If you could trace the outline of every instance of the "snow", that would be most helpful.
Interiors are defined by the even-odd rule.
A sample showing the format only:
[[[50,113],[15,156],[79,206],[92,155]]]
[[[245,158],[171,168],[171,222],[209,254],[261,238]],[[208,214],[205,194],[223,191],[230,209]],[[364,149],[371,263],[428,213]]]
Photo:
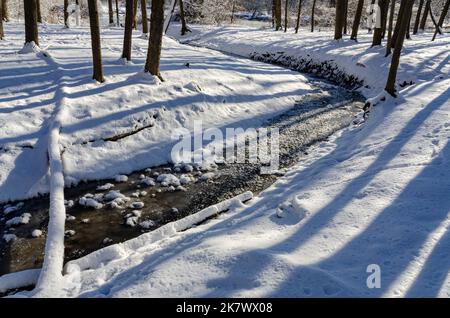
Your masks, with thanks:
[[[14,234],[7,233],[9,234],[4,234],[3,236],[3,240],[7,242],[8,243],[13,241],[17,239],[17,236]]]
[[[38,229],[34,229],[31,233],[31,235],[33,238],[37,238],[42,236],[43,232],[42,231]]]
[[[97,188],[98,191],[102,191],[109,190],[114,187],[114,184],[110,183],[106,183],[106,184],[99,186]]]
[[[165,187],[174,186],[179,186],[180,184],[180,180],[175,175],[171,174],[162,174],[157,177],[157,181],[161,183],[161,185]]]
[[[23,224],[28,224],[31,218],[31,214],[29,213],[23,213],[22,215],[15,217],[6,221],[6,225],[7,227],[20,225]]]
[[[95,209],[100,209],[104,206],[96,200],[92,198],[84,196],[79,199],[79,204],[86,207],[91,207]]]

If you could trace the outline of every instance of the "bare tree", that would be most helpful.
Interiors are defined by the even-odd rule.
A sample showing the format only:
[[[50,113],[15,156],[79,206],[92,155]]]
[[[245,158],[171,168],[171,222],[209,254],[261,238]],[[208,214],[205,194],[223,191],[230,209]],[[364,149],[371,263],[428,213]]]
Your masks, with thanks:
[[[343,34],[345,34],[346,36],[347,32],[347,27],[348,11],[348,1],[350,0],[345,0],[344,5],[344,17]]]
[[[142,25],[142,31],[144,35],[147,35],[148,33],[148,25],[147,8],[147,4],[146,0],[141,0],[141,7]]]
[[[116,26],[119,27],[120,27],[119,12],[119,5],[118,0],[115,0],[115,4],[116,18]]]
[[[423,12],[422,18],[420,22],[419,29],[423,31],[425,29],[426,23],[426,22],[430,8],[430,0],[427,0],[426,4],[425,5],[424,14]]]
[[[362,12],[364,4],[364,0],[358,0],[357,6],[353,23],[351,36],[350,38],[355,41],[357,41],[357,37],[360,24],[361,20]]]
[[[236,5],[236,0],[233,0],[232,5],[231,16],[230,23],[233,24],[234,20],[235,9]],[[273,14],[273,1],[272,3],[272,16]],[[183,5],[180,2],[180,10]],[[272,17],[272,28],[273,26],[273,15]],[[184,16],[184,11],[183,13]],[[182,9],[184,10],[184,8]]]
[[[335,30],[334,39],[337,40],[341,39],[343,34],[342,35],[344,20],[344,13],[345,5],[344,0],[336,0],[336,8],[335,13],[336,11],[335,18]]]
[[[413,30],[413,34],[417,34],[419,26],[421,14],[422,12],[424,1],[425,0],[420,0],[419,3],[416,16],[414,25]]]
[[[386,53],[385,55],[386,57],[391,54],[392,46],[392,38],[393,24],[395,9],[395,0],[391,0],[390,7],[389,21],[388,32],[388,36],[386,48]]]
[[[432,40],[433,42],[435,39],[437,34],[442,26],[449,9],[450,4],[450,0],[447,0],[441,13],[438,24],[434,33]]]
[[[9,17],[8,4],[7,0],[1,0],[2,4],[2,15],[3,21],[7,22],[9,21]]]
[[[68,0],[64,0],[64,26],[67,28],[69,28],[69,22],[68,24],[69,15],[68,10],[69,2]]]
[[[40,0],[36,0],[36,4],[37,16],[37,21],[38,23],[42,23],[42,17],[41,13]]]
[[[285,15],[284,19],[285,21],[284,30],[285,34],[287,32],[288,22],[288,10],[289,0],[285,0]]]
[[[155,76],[157,76],[163,81],[160,71],[160,60],[162,41],[164,30],[164,0],[152,0],[152,6],[150,24],[150,34],[149,43],[146,62],[145,67],[145,72],[148,72]]]
[[[131,59],[131,52],[132,38],[133,22],[134,4],[135,4],[134,0],[126,0],[125,26],[124,31],[124,38],[123,45],[122,58],[124,58],[128,61],[132,60]]]
[[[407,29],[409,25],[409,18],[411,14],[414,0],[402,0],[402,4],[403,8],[402,13],[398,18],[399,22],[399,26],[398,35],[396,39],[395,48],[393,53],[388,77],[385,89],[388,93],[394,97],[396,97],[396,90],[395,86],[398,67],[400,62],[400,57]]]
[[[187,26],[185,15],[184,8],[183,0],[179,0],[180,12],[180,17],[182,26],[181,30],[181,34],[182,36],[186,34],[187,32],[191,32],[191,31]],[[234,15],[234,13],[231,14]],[[234,1],[233,4],[234,6]]]
[[[0,1],[0,40],[3,40],[4,38],[3,20],[3,1]]]
[[[132,0],[134,1],[133,6],[133,28],[137,30],[137,12],[138,0]]]
[[[109,23],[110,25],[114,25],[114,19],[113,4],[112,0],[108,0],[108,9]]]
[[[373,46],[381,45],[383,32],[382,30],[384,25],[387,18],[388,6],[388,1],[386,0],[379,0],[378,3],[380,13],[381,14],[377,15],[376,24],[374,29],[372,45]]]
[[[24,0],[24,7],[25,29],[25,43],[29,43],[33,42],[37,45],[39,45],[38,37],[37,14],[37,9],[36,0]]]
[[[299,0],[297,15],[297,20],[296,24],[295,33],[299,33],[298,32],[300,25],[301,12],[302,6],[302,0]]]
[[[277,31],[281,29],[282,28],[281,9],[281,0],[274,0],[275,2],[275,28]]]
[[[311,12],[311,32],[314,32],[315,16],[315,10],[316,4],[316,0],[313,0]]]
[[[99,82],[104,82],[102,67],[101,45],[100,36],[100,32],[98,11],[97,0],[88,0],[88,6],[90,26],[91,36],[91,43],[93,59],[93,79]]]

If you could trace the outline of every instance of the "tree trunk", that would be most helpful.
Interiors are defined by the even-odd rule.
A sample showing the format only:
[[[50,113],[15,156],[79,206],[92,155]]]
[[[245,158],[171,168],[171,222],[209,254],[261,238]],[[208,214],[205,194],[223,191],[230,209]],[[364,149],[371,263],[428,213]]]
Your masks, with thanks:
[[[358,0],[357,6],[353,23],[351,36],[351,40],[357,41],[357,37],[361,19],[363,7],[364,5],[364,0]]]
[[[336,0],[335,21],[335,30],[334,39],[337,40],[341,39],[343,34],[342,33],[343,29],[344,19],[345,0]]]
[[[24,7],[25,29],[25,43],[28,43],[33,42],[37,45],[39,46],[38,37],[37,15],[36,0],[24,0]]]
[[[311,32],[314,32],[315,16],[315,12],[316,0],[313,0],[312,6],[311,17]]]
[[[109,23],[110,25],[114,25],[114,19],[113,4],[112,0],[108,0],[108,7]]]
[[[120,0],[115,0],[115,4],[116,16],[116,26],[119,27],[120,27],[119,12],[119,6],[118,1]]]
[[[379,0],[378,3],[379,8],[379,12],[377,12],[377,16],[373,35],[373,39],[372,46],[374,46],[381,45],[382,41],[382,33],[383,25],[385,22],[387,15],[388,8],[387,5],[387,0]]]
[[[435,19],[432,8],[431,7],[431,1],[430,4],[430,8],[429,13],[432,21],[435,27],[438,31],[439,34],[443,34],[442,33],[440,29],[439,27],[438,29],[438,24]]]
[[[424,0],[420,0],[417,12],[413,29],[413,34],[417,34],[419,26],[420,20],[420,18],[424,2]]]
[[[124,31],[124,38],[123,47],[122,58],[124,58],[128,61],[132,60],[131,59],[132,34],[133,26],[134,2],[135,4],[134,0],[126,0],[125,26]]]
[[[281,9],[281,0],[275,0],[275,23],[276,31],[280,30],[282,27]]]
[[[408,21],[412,11],[414,0],[402,0],[402,4],[404,8],[401,17],[398,18],[399,27],[397,39],[396,40],[394,53],[392,54],[392,58],[388,77],[385,89],[388,93],[394,97],[396,97],[396,92],[395,85],[397,73],[398,68],[400,60],[400,56],[408,26]]]
[[[288,8],[289,0],[285,0],[285,15],[284,20],[285,20],[284,30],[285,34],[287,32],[288,22]]]
[[[145,67],[145,72],[150,72],[152,75],[157,76],[162,80],[163,80],[160,73],[160,60],[162,41],[164,29],[164,0],[152,0],[152,6],[150,24],[150,34],[148,50],[146,62]]]
[[[385,55],[386,57],[391,54],[392,44],[392,38],[393,24],[395,9],[395,0],[391,0],[390,9],[389,21],[388,32],[388,36],[386,48],[386,53]]]
[[[100,34],[99,20],[98,11],[97,0],[88,0],[88,6],[90,26],[91,36],[91,41],[93,60],[93,79],[99,82],[104,82],[102,67],[101,47]]]
[[[0,1],[0,40],[3,40],[4,38],[3,20],[3,1]]]
[[[1,0],[2,4],[2,15],[3,21],[8,22],[9,20],[9,16],[8,5],[7,0]]]
[[[425,30],[426,22],[430,8],[430,0],[427,0],[422,18],[420,22],[419,29],[423,31]]]
[[[69,24],[68,21],[69,17],[68,8],[69,2],[68,0],[64,0],[64,26],[67,28],[69,28]]]
[[[400,4],[399,13],[398,11],[397,19],[393,32],[393,34],[391,40],[391,47],[394,48],[397,42],[397,39],[400,28],[401,21],[401,17],[403,17],[403,15],[405,8],[405,0],[402,0]],[[406,35],[406,30],[405,33]]]
[[[181,30],[181,34],[182,36],[186,34],[187,32],[191,32],[191,31],[187,26],[186,20],[185,17],[184,7],[183,0],[179,0],[180,12],[180,17],[182,26]]]
[[[406,32],[406,36],[405,34],[406,39],[411,39],[410,34],[410,30],[412,15],[412,9],[408,18],[408,26]]]
[[[301,12],[302,4],[302,0],[299,0],[299,2],[297,14],[297,20],[296,24],[295,33],[299,33],[298,32],[300,25]]]
[[[348,10],[348,1],[350,0],[345,0],[344,5],[345,5],[344,10],[344,21],[343,30],[343,34],[347,35],[347,26]]]
[[[147,11],[147,7],[146,0],[141,0],[141,7],[142,25],[142,30],[143,34],[147,35],[148,33],[148,22]]]
[[[276,27],[275,26],[275,14],[276,0],[272,0],[272,28]]]
[[[138,0],[132,0],[134,1],[133,4],[133,22],[132,26],[136,31],[137,29],[137,12]]]
[[[438,26],[437,25],[436,30],[434,33],[432,40],[433,42],[435,39],[437,34],[442,26],[449,9],[450,4],[450,0],[447,0],[442,11],[441,15],[439,19]]]
[[[38,23],[42,23],[42,18],[40,4],[40,0],[36,0],[36,4],[37,16],[37,21]]]
[[[167,33],[169,27],[175,10],[176,6],[177,0],[173,0],[173,5],[170,13],[167,17],[165,23],[164,34]]]
[[[235,5],[236,0],[233,0],[232,4],[231,17],[230,22],[232,25],[234,21]],[[273,26],[273,10],[272,12],[272,28]],[[181,9],[182,4],[180,2],[180,11]],[[272,5],[273,7],[273,4]],[[184,13],[183,14],[184,16]]]

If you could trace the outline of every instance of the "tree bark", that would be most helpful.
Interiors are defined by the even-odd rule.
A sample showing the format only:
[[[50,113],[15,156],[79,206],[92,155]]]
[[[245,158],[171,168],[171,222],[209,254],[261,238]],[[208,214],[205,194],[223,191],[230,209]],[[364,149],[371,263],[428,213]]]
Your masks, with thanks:
[[[357,41],[357,37],[360,24],[361,20],[362,12],[364,5],[364,0],[358,0],[357,6],[353,23],[351,36],[351,40]]]
[[[442,33],[440,29],[439,27],[438,29],[438,24],[435,19],[432,8],[431,7],[431,1],[430,4],[430,8],[429,13],[432,21],[435,27],[438,31],[439,34],[443,34]]]
[[[343,34],[342,35],[344,20],[343,22],[344,17],[344,13],[345,5],[344,0],[336,0],[335,21],[335,30],[334,39],[337,40],[341,39]]]
[[[430,8],[430,0],[427,0],[426,4],[425,5],[424,14],[423,12],[422,18],[420,22],[419,29],[423,31],[424,31],[426,24],[426,22]]]
[[[393,32],[393,34],[391,40],[391,47],[394,48],[397,42],[397,39],[400,28],[401,21],[401,17],[403,17],[403,15],[405,8],[405,0],[402,0],[400,4],[399,13],[398,11],[397,19]],[[406,35],[406,30],[405,33]]]
[[[38,23],[42,23],[42,17],[41,13],[40,0],[36,0],[36,4],[37,16],[37,21]]]
[[[285,20],[284,30],[285,34],[287,32],[288,22],[288,8],[289,0],[285,0],[285,15],[284,20]]]
[[[68,8],[69,2],[68,0],[64,0],[64,26],[67,28],[69,28],[69,24],[68,21],[69,17]]]
[[[160,73],[160,61],[162,41],[164,29],[164,0],[152,0],[152,6],[150,24],[150,34],[148,50],[146,62],[145,67],[145,72],[149,72],[153,75],[158,77],[163,80]]]
[[[300,25],[301,12],[302,6],[302,0],[299,0],[299,2],[297,14],[297,20],[296,24],[295,33],[299,33],[298,32]]]
[[[234,21],[235,5],[236,0],[233,0],[232,4],[231,17],[230,22],[232,25]],[[272,28],[273,26],[273,11],[272,12]],[[180,2],[180,11],[181,9],[182,5]],[[273,7],[273,3],[272,1],[272,5]],[[273,8],[271,9],[273,10]],[[184,13],[183,14],[184,16]]]
[[[449,9],[450,4],[450,0],[447,0],[442,11],[441,16],[440,15],[439,21],[433,36],[432,41],[434,41],[438,32],[439,32],[441,27],[442,27],[444,21]]]
[[[399,19],[399,26],[398,35],[396,39],[395,48],[393,53],[388,77],[385,89],[388,93],[394,97],[396,97],[396,90],[395,85],[398,67],[400,62],[400,57],[405,37],[406,31],[408,27],[409,17],[411,14],[414,0],[402,0],[402,4],[404,9],[400,18]]]
[[[37,15],[36,0],[24,0],[24,7],[25,29],[25,43],[27,43],[34,42],[38,47],[39,45],[38,36]]]
[[[344,5],[345,5],[344,10],[344,21],[343,30],[343,34],[347,35],[347,26],[348,10],[348,1],[350,0],[345,0]]]
[[[389,23],[388,30],[388,36],[386,48],[386,53],[385,55],[386,57],[391,54],[392,46],[392,38],[393,24],[395,9],[395,0],[391,0],[390,7]]]
[[[181,34],[182,36],[186,34],[187,32],[191,32],[191,31],[187,26],[185,15],[184,8],[183,0],[179,0],[180,11],[181,25],[182,23]]]
[[[134,1],[133,4],[133,28],[137,30],[137,12],[138,0],[132,0]]]
[[[147,11],[147,7],[146,0],[141,0],[141,7],[142,25],[142,30],[143,34],[148,34],[148,22]]]
[[[406,36],[405,34],[406,39],[411,39],[410,34],[411,21],[412,17],[412,9],[408,18],[408,26],[406,32]]]
[[[4,38],[3,20],[3,1],[0,1],[0,40],[3,40]]]
[[[280,30],[282,27],[281,9],[281,0],[275,0],[275,25],[276,31]]]
[[[382,42],[383,26],[387,17],[388,6],[387,5],[387,0],[379,0],[378,3],[379,8],[380,12],[377,16],[376,22],[373,35],[373,39],[372,46],[382,45],[381,44]]]
[[[88,6],[90,26],[91,36],[91,41],[93,60],[93,79],[99,82],[104,82],[102,67],[101,45],[100,36],[100,32],[98,11],[97,0],[88,0]]]
[[[115,4],[116,18],[116,26],[119,27],[120,27],[119,12],[119,5],[118,1],[120,0],[115,0]]]
[[[420,0],[417,12],[413,29],[413,34],[417,34],[419,27],[420,20],[421,14],[423,8],[424,0]]]
[[[2,4],[2,15],[3,21],[8,22],[9,20],[9,16],[8,5],[7,0],[1,0]]]
[[[108,0],[108,7],[109,23],[110,25],[114,25],[114,19],[113,4],[112,0]]]
[[[126,0],[125,26],[124,31],[124,40],[123,45],[122,58],[124,58],[128,61],[132,60],[131,59],[132,34],[133,26],[134,2],[135,4],[134,0]]]
[[[313,0],[312,6],[311,17],[311,32],[314,32],[315,16],[315,10],[316,4],[316,0]]]

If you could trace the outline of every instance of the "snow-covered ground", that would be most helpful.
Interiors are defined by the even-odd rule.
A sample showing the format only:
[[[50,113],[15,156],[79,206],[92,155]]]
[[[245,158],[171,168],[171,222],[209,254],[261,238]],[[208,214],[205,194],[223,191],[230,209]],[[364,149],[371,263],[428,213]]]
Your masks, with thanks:
[[[450,296],[450,115],[449,36],[430,43],[428,33],[407,41],[398,79],[415,83],[400,89],[398,99],[388,98],[374,107],[366,124],[349,127],[310,149],[308,156],[259,196],[243,204],[238,200],[225,203],[229,211],[205,223],[183,231],[196,217],[175,223],[122,244],[113,245],[66,264],[65,296],[128,297],[189,296],[267,297],[392,296]],[[142,68],[145,46],[134,48],[139,52],[134,65],[122,65],[116,61],[120,51],[120,34],[113,30],[105,31],[105,68],[108,80],[104,85],[93,84],[85,75],[90,72],[87,44],[81,42],[85,29],[63,30],[50,27],[46,34],[56,71],[47,74],[46,59],[32,55],[17,56],[14,42],[2,49],[6,62],[9,92],[3,99],[9,99],[8,114],[0,120],[7,128],[0,137],[15,146],[11,159],[26,168],[26,152],[39,150],[18,147],[22,142],[38,145],[45,137],[43,125],[53,109],[54,89],[64,82],[68,110],[62,130],[66,179],[98,178],[167,160],[168,131],[174,127],[189,126],[194,118],[201,116],[209,125],[252,124],[292,105],[294,97],[310,89],[303,76],[277,67],[222,55],[205,49],[186,47],[166,38],[162,74],[168,80],[160,84],[136,72]],[[364,80],[366,86],[361,91],[368,97],[376,96],[382,91],[389,62],[381,48],[370,48],[370,36],[361,36],[359,43],[347,41],[333,42],[327,33],[297,35],[231,27],[210,29],[195,27],[195,44],[243,55],[282,51],[296,58],[310,55],[313,62],[333,61],[340,70]],[[139,127],[153,111],[159,114],[153,128],[141,131],[144,136],[117,143],[97,142],[83,143],[126,131],[132,125]],[[31,176],[17,175],[19,179],[10,179],[13,171],[26,171],[0,157],[2,164],[1,193],[12,191],[4,199],[15,194],[7,180],[28,180]],[[368,268],[380,268],[380,288],[367,288]],[[23,89],[13,87],[31,71],[37,76],[44,76],[38,88],[35,81],[25,82]],[[20,130],[9,126],[12,115],[17,116]],[[224,206],[202,211],[202,215],[224,210]],[[24,282],[31,280],[37,274],[29,272]],[[24,74],[15,75],[19,66]],[[180,67],[187,62],[191,63],[189,68]],[[191,89],[201,86],[201,92]]]

